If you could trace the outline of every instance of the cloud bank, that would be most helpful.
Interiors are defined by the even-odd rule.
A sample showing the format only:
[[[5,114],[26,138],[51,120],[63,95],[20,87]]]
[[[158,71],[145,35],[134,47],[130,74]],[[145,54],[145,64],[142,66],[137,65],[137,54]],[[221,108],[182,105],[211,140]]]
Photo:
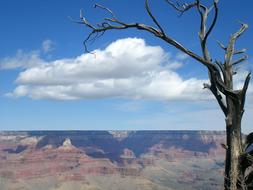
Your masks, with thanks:
[[[176,72],[178,68],[182,67],[184,61],[187,57],[183,55],[179,55],[172,57],[160,47],[147,45],[143,39],[133,38],[126,38],[117,40],[109,45],[104,49],[96,49],[93,54],[83,54],[77,57],[66,59],[60,59],[48,62],[40,58],[37,54],[33,53],[15,56],[14,58],[9,58],[4,60],[5,69],[20,65],[26,66],[25,70],[19,74],[16,80],[17,87],[8,96],[18,97],[27,96],[36,99],[72,100],[83,99],[120,98],[141,99],[164,100],[168,101],[175,100],[206,100],[212,97],[208,91],[203,89],[203,83],[208,81],[192,78],[184,79]],[[46,44],[44,49],[48,49]]]

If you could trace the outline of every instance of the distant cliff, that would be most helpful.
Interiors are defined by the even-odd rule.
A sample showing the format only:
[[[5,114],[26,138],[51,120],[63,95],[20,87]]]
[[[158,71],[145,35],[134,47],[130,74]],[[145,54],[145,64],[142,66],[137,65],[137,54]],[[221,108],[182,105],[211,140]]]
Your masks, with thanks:
[[[225,142],[225,136],[224,132],[214,131],[29,131],[11,132],[0,132],[0,178],[6,179],[17,185],[20,185],[17,180],[20,179],[27,181],[51,178],[54,177],[56,181],[84,181],[91,183],[88,179],[90,175],[103,176],[113,176],[118,175],[126,177],[134,176],[138,179],[149,178],[153,178],[153,173],[162,172],[171,172],[163,167],[167,165],[174,168],[173,163],[184,163],[193,169],[193,171],[179,170],[175,175],[182,175],[188,181],[202,179],[206,174],[198,174],[200,171],[214,168],[216,173],[222,170],[224,151],[220,144]],[[219,179],[212,177],[213,182],[218,188]],[[192,162],[196,160],[206,163],[202,166]],[[177,183],[181,185],[183,179]],[[158,175],[165,175],[163,173]]]
[[[126,135],[126,131],[122,131],[122,140],[120,137],[121,131],[117,131],[113,133],[108,131],[37,131],[35,132],[27,132],[28,136],[33,136],[42,137],[42,139],[37,143],[36,148],[38,149],[43,147],[47,145],[52,145],[53,147],[57,147],[61,146],[63,142],[66,138],[70,139],[73,145],[81,149],[86,150],[87,154],[93,157],[104,157],[108,158],[112,160],[118,160],[124,149],[128,149],[132,150],[137,157],[148,152],[154,146],[160,144],[164,149],[168,149],[173,148],[200,153],[210,153],[217,150],[220,152],[221,148],[220,144],[224,142],[225,140],[224,132],[210,131],[129,131]],[[95,147],[96,149],[91,150],[90,146],[91,147]],[[98,149],[102,151],[97,152]]]

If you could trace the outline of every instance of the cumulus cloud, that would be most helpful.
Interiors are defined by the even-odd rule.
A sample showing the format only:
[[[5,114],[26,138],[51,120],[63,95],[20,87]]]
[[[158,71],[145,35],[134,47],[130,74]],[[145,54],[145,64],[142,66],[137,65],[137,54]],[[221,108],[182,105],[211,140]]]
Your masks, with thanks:
[[[143,39],[133,38],[127,38],[118,40],[112,43],[104,49],[96,49],[93,54],[83,54],[77,57],[68,59],[60,59],[50,62],[46,62],[42,60],[45,64],[35,64],[19,74],[16,80],[17,88],[7,95],[17,97],[27,96],[36,99],[47,99],[66,100],[87,99],[114,98],[146,99],[159,100],[206,100],[212,97],[208,91],[202,89],[203,83],[207,81],[194,78],[183,79],[175,70],[182,66],[182,60],[187,59],[181,55],[174,58],[167,53],[159,46],[148,46]]]
[[[18,50],[14,57],[6,57],[0,60],[0,69],[4,69],[5,70],[9,69],[24,68],[29,68],[33,67],[38,66],[45,63],[45,61],[44,60],[40,58],[40,53],[41,52],[37,51],[26,52],[22,50]]]
[[[102,50],[98,49],[93,52],[96,54],[83,54],[77,57],[69,59],[61,59],[41,64],[35,64],[31,67],[20,73],[16,80],[17,86],[10,95],[15,97],[28,96],[37,99],[45,98],[50,99],[64,100],[87,99],[109,98],[113,97],[120,98],[148,99],[165,100],[190,100],[205,99],[209,96],[203,95],[202,85],[204,81],[193,78],[183,80],[174,70],[182,66],[181,60],[173,59],[159,46],[148,46],[143,39],[131,38],[127,38],[112,42],[109,46]]]
[[[19,68],[25,69],[30,68],[37,67],[41,65],[48,64],[46,63],[48,62],[41,58],[42,53],[45,54],[50,53],[48,52],[52,51],[53,43],[51,40],[47,39],[42,42],[41,47],[40,49],[31,51],[26,51],[19,49],[14,56],[8,57],[6,57],[2,59],[0,59],[0,69],[5,70],[9,70]]]

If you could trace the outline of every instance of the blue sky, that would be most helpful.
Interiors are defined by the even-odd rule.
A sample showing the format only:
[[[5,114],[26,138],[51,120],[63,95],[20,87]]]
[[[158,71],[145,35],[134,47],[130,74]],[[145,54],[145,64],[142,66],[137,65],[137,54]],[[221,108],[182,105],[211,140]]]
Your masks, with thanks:
[[[94,23],[101,21],[106,12],[92,8],[95,3],[99,3],[111,8],[120,19],[129,22],[136,21],[152,25],[151,19],[147,15],[144,9],[144,0],[118,0],[77,0],[73,1],[47,0],[0,0],[0,21],[1,25],[0,46],[0,130],[97,130],[112,129],[123,130],[127,129],[140,130],[160,129],[165,130],[224,130],[224,117],[209,92],[202,89],[202,83],[206,81],[207,75],[206,69],[168,45],[149,34],[135,30],[117,31],[110,31],[87,47],[97,55],[85,54],[83,42],[89,32],[88,28],[72,22],[68,17],[78,18],[81,7],[87,19]],[[224,55],[221,49],[217,46],[216,39],[226,44],[230,34],[234,33],[239,27],[238,20],[248,23],[250,27],[237,43],[238,49],[243,48],[248,49],[249,60],[240,66],[236,84],[239,86],[247,70],[252,70],[253,40],[253,19],[252,10],[253,2],[249,0],[234,0],[230,2],[220,1],[220,11],[218,23],[213,33],[210,37],[209,47],[213,58],[222,59]],[[198,14],[193,10],[179,18],[177,13],[162,0],[150,1],[152,10],[168,33],[188,48],[200,54],[197,32],[199,27]],[[248,132],[252,130],[253,96],[251,84],[246,105],[246,110],[243,121],[243,131]]]

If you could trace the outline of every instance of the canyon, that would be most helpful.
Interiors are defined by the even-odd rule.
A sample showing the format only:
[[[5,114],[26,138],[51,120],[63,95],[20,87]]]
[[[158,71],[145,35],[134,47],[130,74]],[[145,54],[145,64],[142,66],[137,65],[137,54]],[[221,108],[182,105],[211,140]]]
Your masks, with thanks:
[[[140,189],[147,190],[203,189],[221,189],[223,181],[224,156],[225,152],[221,145],[225,140],[225,133],[220,131],[5,131],[0,133],[0,184],[1,190],[30,190],[35,189],[40,190],[81,190],[98,190],[102,189],[109,190],[131,190]]]

